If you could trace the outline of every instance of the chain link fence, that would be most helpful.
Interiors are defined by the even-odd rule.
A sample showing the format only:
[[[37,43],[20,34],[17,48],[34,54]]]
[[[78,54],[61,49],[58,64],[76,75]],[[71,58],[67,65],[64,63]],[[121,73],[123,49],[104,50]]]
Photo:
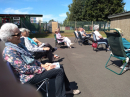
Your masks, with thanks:
[[[109,29],[110,27],[110,21],[105,22],[107,21],[69,21],[62,24],[59,24],[60,28],[60,30],[65,32],[74,31],[75,28],[79,28],[80,27],[84,28],[86,31],[94,31],[94,25],[99,25],[99,31],[103,31],[103,29]]]
[[[45,22],[39,23],[41,22],[37,23],[32,23],[29,21],[24,21],[20,20],[19,23],[12,20],[13,21],[7,21],[3,23],[4,22],[0,21],[0,27],[5,23],[12,23],[16,24],[19,28],[26,28],[30,30],[32,34],[33,33],[44,33],[46,29],[47,31],[47,28],[44,28],[44,25],[47,25],[47,22]]]
[[[61,32],[73,32],[75,28],[77,28],[81,27],[85,29],[85,31],[94,31],[93,27],[95,26],[93,25],[99,25],[99,31],[103,31],[103,29],[109,29],[110,27],[110,21],[105,22],[107,21],[67,21],[69,22],[65,22],[62,24],[63,23],[58,23],[58,27],[59,27]],[[49,29],[52,28],[52,24],[50,27],[49,23],[45,22],[39,23],[41,22],[37,23],[32,23],[29,21],[23,21],[21,20],[19,24],[17,24],[19,28],[23,27],[28,29],[32,32],[30,33],[44,33],[49,32]],[[14,23],[16,22],[13,21],[8,21]],[[1,25],[4,23],[0,22],[0,26]]]

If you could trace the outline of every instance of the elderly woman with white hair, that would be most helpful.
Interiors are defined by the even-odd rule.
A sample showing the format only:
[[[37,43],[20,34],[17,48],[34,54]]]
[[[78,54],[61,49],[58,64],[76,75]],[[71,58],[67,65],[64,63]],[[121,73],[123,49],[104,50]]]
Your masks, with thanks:
[[[109,47],[107,39],[104,39],[100,33],[99,32],[99,25],[95,25],[94,28],[95,32],[94,30],[94,34],[96,35],[97,42],[106,42],[107,44],[106,45],[108,51],[109,49]]]
[[[57,47],[53,47],[48,43],[43,43],[36,38],[37,37],[32,38],[32,39],[28,37],[28,38],[31,42],[32,43],[38,46],[39,47],[49,47],[51,50],[53,52],[57,50]],[[26,31],[26,32],[30,33],[30,30],[26,28],[25,27]],[[20,29],[21,29],[21,28],[20,27]]]
[[[21,41],[20,39],[21,33],[18,28],[17,25],[10,23],[4,23],[6,24],[2,25],[0,32],[0,36],[1,40],[5,42],[5,46],[6,46],[3,51],[3,54],[4,60],[9,62],[14,70],[18,72],[19,76],[19,79],[22,84],[28,83],[30,84],[34,84],[39,82],[46,78],[52,79],[53,77],[55,80],[55,93],[56,97],[66,97],[66,93],[78,94],[81,91],[77,90],[71,90],[69,82],[65,74],[63,66],[60,66],[60,68],[55,69],[55,65],[54,65],[50,63],[43,64],[34,59],[30,53],[23,49],[18,46],[18,45]]]
[[[53,59],[57,59],[61,58],[57,55],[54,55],[53,53],[55,50],[50,44],[46,43],[42,43],[42,45],[38,46],[38,44],[30,38],[29,37],[29,33],[26,28],[20,28],[19,30],[21,31],[21,35],[22,35],[20,39],[21,39],[21,44],[20,42],[18,46],[23,47],[26,51],[26,49],[36,58],[34,59],[39,59],[43,57],[47,57],[48,58],[50,63],[51,63],[55,60]],[[24,48],[25,47],[27,48]]]

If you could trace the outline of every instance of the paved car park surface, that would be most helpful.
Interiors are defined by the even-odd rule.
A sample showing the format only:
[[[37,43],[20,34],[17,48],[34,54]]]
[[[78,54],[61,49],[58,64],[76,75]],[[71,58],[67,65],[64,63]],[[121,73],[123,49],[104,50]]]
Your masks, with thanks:
[[[70,82],[72,88],[81,90],[81,94],[77,95],[67,95],[67,97],[130,97],[130,72],[129,70],[125,72],[121,75],[118,75],[112,72],[105,68],[105,65],[110,55],[110,51],[101,50],[97,52],[93,50],[91,45],[85,45],[81,46],[77,43],[75,43],[71,49],[66,47],[59,48],[54,54],[56,54],[60,56],[60,59],[54,61],[59,61],[62,66],[63,64],[65,71],[65,72]],[[116,64],[114,65],[110,65],[110,68],[114,69],[115,71],[119,72],[122,70],[116,65],[121,65],[121,62],[118,60],[114,58],[112,58],[108,64]],[[54,38],[39,38],[40,41],[45,43],[47,42],[51,44],[53,46],[55,46],[55,43]],[[49,97],[55,97],[54,94],[54,80],[50,80],[50,84]],[[3,49],[4,47],[4,45],[1,41],[0,43],[0,48]],[[71,37],[72,42],[74,41],[74,37]],[[47,61],[47,59],[46,58],[43,62],[43,63]]]

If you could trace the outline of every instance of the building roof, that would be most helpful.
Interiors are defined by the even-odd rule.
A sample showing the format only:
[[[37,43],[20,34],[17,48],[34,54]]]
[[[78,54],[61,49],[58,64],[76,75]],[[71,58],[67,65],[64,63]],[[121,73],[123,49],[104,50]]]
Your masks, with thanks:
[[[19,17],[26,16],[33,16],[42,17],[44,15],[38,14],[0,14],[0,18],[2,16],[21,16]]]
[[[126,11],[128,12],[124,12],[112,15],[108,16],[109,19],[119,17],[130,15],[130,11]]]

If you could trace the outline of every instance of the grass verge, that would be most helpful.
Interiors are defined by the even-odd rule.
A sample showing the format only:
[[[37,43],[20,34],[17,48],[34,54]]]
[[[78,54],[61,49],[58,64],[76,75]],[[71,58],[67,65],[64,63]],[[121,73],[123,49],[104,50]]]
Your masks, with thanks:
[[[54,38],[54,33],[36,33],[34,34],[30,34],[30,38],[36,37],[37,38]],[[61,34],[62,36],[71,37],[75,37],[73,32],[75,31],[71,31],[63,32],[61,30]],[[100,31],[100,34],[104,37],[106,37],[106,34],[102,31]],[[87,30],[86,33],[90,34],[92,32],[90,31],[88,32]]]

